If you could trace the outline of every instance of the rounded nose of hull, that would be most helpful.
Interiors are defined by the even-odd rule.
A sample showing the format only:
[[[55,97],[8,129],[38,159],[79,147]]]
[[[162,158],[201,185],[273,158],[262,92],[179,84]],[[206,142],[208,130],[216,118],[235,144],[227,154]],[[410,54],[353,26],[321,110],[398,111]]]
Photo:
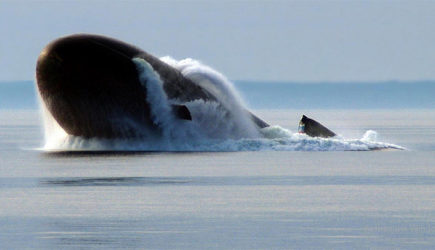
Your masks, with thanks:
[[[146,90],[140,83],[135,66],[131,59],[142,52],[134,47],[124,43],[108,38],[90,35],[76,35],[58,39],[47,46],[41,53],[38,59],[36,70],[36,74],[38,89],[47,108],[59,124],[67,133],[78,136],[91,137],[103,137],[107,138],[139,136],[140,127],[148,128],[154,126],[150,120],[149,109],[146,100]]]

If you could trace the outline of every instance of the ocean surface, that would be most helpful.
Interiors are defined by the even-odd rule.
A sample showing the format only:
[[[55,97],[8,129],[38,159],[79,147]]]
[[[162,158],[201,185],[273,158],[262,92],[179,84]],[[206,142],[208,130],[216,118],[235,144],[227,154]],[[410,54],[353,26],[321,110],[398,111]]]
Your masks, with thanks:
[[[362,83],[318,84],[296,84],[236,82],[236,86],[254,113],[269,123],[296,133],[299,119],[303,113],[314,118],[341,136],[339,141],[314,141],[303,138],[279,140],[280,146],[275,146],[276,140],[258,141],[233,141],[237,146],[216,150],[164,152],[156,151],[46,151],[42,115],[39,110],[32,81],[0,83],[0,249],[248,249],[435,249],[435,85],[431,82],[366,84]],[[396,145],[404,149],[364,150],[353,151],[350,145],[355,142]],[[373,131],[369,142],[363,140],[368,131]],[[300,147],[291,147],[299,142]]]

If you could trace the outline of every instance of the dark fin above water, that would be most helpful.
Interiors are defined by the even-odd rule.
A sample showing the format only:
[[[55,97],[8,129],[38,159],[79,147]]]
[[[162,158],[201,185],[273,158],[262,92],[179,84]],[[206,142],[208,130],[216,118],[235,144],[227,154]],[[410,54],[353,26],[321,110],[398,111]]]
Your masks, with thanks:
[[[191,114],[188,108],[184,105],[173,104],[172,106],[171,104],[174,113],[177,118],[185,120],[192,120]]]
[[[327,138],[331,137],[336,136],[336,134],[318,122],[314,120],[307,117],[307,116],[303,115],[302,118],[299,123],[299,131],[300,133],[304,133],[310,136],[315,137],[320,137]]]

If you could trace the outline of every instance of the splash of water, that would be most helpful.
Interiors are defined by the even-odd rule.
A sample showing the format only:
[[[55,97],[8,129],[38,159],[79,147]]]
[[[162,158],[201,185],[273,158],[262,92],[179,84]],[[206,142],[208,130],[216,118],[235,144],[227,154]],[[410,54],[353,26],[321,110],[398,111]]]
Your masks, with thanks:
[[[296,133],[278,126],[272,126],[258,130],[250,117],[242,100],[231,82],[224,76],[215,70],[192,59],[186,59],[178,61],[168,57],[162,57],[163,61],[177,69],[186,77],[215,96],[217,100],[211,101],[197,100],[185,103],[193,118],[191,122],[177,119],[171,111],[171,104],[178,101],[169,99],[163,89],[163,84],[158,73],[154,71],[151,65],[144,60],[139,58],[132,59],[139,73],[139,80],[146,90],[146,97],[150,107],[152,121],[162,130],[162,137],[144,140],[136,139],[109,139],[85,138],[68,135],[58,124],[40,99],[45,131],[45,150],[84,150],[101,151],[105,150],[126,151],[248,151],[271,150],[293,151],[298,150],[313,151],[371,150],[392,148],[401,149],[401,147],[391,144],[376,141],[376,132],[369,131],[360,139],[328,138],[313,138],[303,134]]]

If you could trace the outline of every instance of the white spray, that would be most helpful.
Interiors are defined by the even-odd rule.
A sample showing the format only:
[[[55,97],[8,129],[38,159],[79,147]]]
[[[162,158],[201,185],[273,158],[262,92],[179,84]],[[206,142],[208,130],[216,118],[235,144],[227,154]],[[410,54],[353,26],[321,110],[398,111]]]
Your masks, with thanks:
[[[241,98],[231,82],[223,75],[215,70],[207,66],[202,64],[198,61],[188,58],[183,60],[177,61],[170,57],[167,56],[160,59],[178,70],[187,78],[216,97],[218,102],[227,110],[231,110],[231,119],[224,121],[229,125],[234,125],[234,129],[241,133],[240,137],[257,138],[261,136],[256,126],[251,119],[243,102],[242,98]]]
[[[139,73],[139,78],[141,83],[146,91],[146,97],[147,101],[150,105],[151,115],[152,120],[163,132],[163,137],[168,138],[173,137],[172,133],[174,124],[177,120],[174,116],[169,105],[167,96],[163,89],[163,85],[159,75],[155,72],[150,64],[143,59],[139,58],[134,58],[133,60]]]

